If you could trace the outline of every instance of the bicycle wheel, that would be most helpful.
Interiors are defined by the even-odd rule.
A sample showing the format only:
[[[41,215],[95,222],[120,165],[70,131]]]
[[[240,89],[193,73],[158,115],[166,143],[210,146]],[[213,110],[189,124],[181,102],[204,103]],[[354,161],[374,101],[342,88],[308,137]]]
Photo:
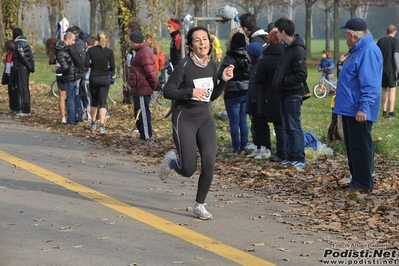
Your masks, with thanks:
[[[55,80],[51,85],[51,91],[54,96],[58,98],[59,98],[58,85],[57,80]]]
[[[114,84],[110,85],[110,87],[108,95],[108,99],[112,104],[121,103],[122,101],[123,93],[121,87],[115,82]]]
[[[327,90],[325,86],[323,85],[325,84],[317,84],[316,86],[315,84],[313,91],[316,98],[324,98],[326,96],[327,92]]]

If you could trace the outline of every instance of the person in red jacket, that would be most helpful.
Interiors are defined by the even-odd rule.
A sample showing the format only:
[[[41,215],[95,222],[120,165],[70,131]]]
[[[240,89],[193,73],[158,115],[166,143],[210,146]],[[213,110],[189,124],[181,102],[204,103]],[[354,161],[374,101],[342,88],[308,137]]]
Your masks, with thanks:
[[[137,113],[139,116],[136,125],[139,131],[141,140],[150,140],[152,136],[151,113],[149,108],[151,96],[157,85],[157,73],[155,61],[152,49],[144,42],[144,37],[141,31],[136,30],[128,36],[130,37],[132,47],[136,54],[131,64],[130,69],[129,84],[133,98],[134,110],[134,117],[137,117]]]

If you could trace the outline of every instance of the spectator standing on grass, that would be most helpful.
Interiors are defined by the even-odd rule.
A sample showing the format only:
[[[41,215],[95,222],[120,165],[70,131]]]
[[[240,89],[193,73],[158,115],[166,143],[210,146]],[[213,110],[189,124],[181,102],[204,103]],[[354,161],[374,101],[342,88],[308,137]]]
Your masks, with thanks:
[[[159,177],[162,180],[166,180],[170,173],[171,169],[180,175],[187,177],[192,176],[197,169],[197,147],[200,154],[201,162],[201,169],[198,181],[198,185],[195,204],[193,210],[194,215],[200,219],[206,220],[214,218],[205,208],[205,201],[213,179],[216,156],[217,145],[216,126],[209,107],[210,102],[218,98],[223,91],[227,81],[233,77],[233,66],[226,67],[219,79],[217,73],[217,65],[211,58],[211,49],[210,36],[208,30],[204,27],[194,27],[188,31],[186,41],[188,48],[188,56],[182,59],[178,64],[164,88],[164,97],[175,101],[172,113],[172,120],[173,138],[178,154],[178,160],[174,151],[170,151],[166,154],[163,162],[160,166]]]
[[[334,66],[334,61],[331,57],[331,52],[324,50],[322,52],[322,58],[318,66],[318,71],[320,72],[322,71],[325,79],[331,82],[333,82],[333,72],[335,65]],[[335,93],[335,88],[334,88],[330,86],[330,95],[334,95]]]
[[[69,31],[67,31],[64,36],[64,41],[59,40],[56,44],[56,60],[60,65],[55,71],[56,74],[62,74],[62,80],[65,85],[66,96],[67,124],[74,125],[76,121],[75,99],[76,93],[76,82],[75,67],[71,56],[69,52],[69,47],[75,43],[75,34]]]
[[[33,54],[31,50],[30,45],[27,39],[23,34],[23,31],[19,28],[13,28],[13,40],[15,48],[14,52],[13,61],[13,67],[18,78],[18,86],[20,94],[21,106],[21,112],[16,115],[22,117],[31,115],[31,101],[29,85],[29,79],[30,73],[34,73],[35,69],[34,59]]]
[[[56,47],[58,40],[60,39],[51,37],[46,40],[45,47],[46,55],[48,56],[49,62],[50,65],[54,65],[56,66],[52,68],[52,72],[56,74],[56,78],[59,97],[59,109],[61,117],[61,124],[65,124],[67,123],[66,114],[66,106],[65,101],[66,103],[67,96],[65,88],[65,84],[62,77],[62,73],[56,73],[57,70],[60,66],[56,58]]]
[[[173,18],[169,20],[167,27],[167,29],[172,39],[171,38],[170,47],[170,60],[173,66],[174,67],[175,67],[182,57],[182,55],[181,48],[182,50],[181,43],[180,24],[179,20]]]
[[[383,57],[382,91],[381,96],[383,115],[381,116],[391,119],[396,117],[394,111],[396,95],[397,79],[398,81],[397,72],[399,69],[399,41],[395,37],[397,31],[395,25],[388,25],[386,32],[386,36],[378,40],[377,45],[380,49],[382,53]],[[387,108],[389,103],[389,109]]]
[[[108,39],[107,35],[104,30],[100,30],[97,35],[98,44],[87,50],[84,65],[86,68],[90,68],[89,84],[91,97],[91,105],[90,112],[92,119],[90,126],[91,131],[96,131],[96,123],[95,119],[97,116],[97,110],[100,114],[100,119],[99,134],[106,134],[105,123],[107,101],[110,85],[110,72],[114,71],[115,65],[114,52],[106,46]]]
[[[21,109],[20,95],[18,83],[18,77],[14,70],[13,63],[13,59],[15,52],[15,46],[12,40],[7,40],[4,45],[4,49],[6,53],[5,57],[3,77],[2,78],[2,85],[7,85],[8,87],[9,105],[9,109],[8,114],[19,113]]]
[[[257,26],[257,23],[255,15],[251,13],[243,13],[239,18],[241,27],[248,38],[250,43],[257,42],[262,43],[262,53],[268,45],[268,32],[265,31]],[[268,137],[268,142],[271,142],[270,135],[270,129],[268,124],[266,122],[266,126],[263,130],[266,132],[258,132],[256,128],[253,127],[252,118],[252,113],[250,113],[249,116],[251,120],[251,126],[252,142],[249,146],[249,149],[253,149],[256,153],[258,147],[254,144],[255,140],[260,138],[256,135],[259,135],[263,134],[267,139]],[[269,23],[268,28],[269,30],[269,25],[273,25]]]
[[[138,130],[140,134],[140,140],[150,140],[152,137],[152,127],[150,105],[151,96],[156,87],[158,81],[156,67],[153,52],[149,46],[144,41],[144,37],[141,31],[136,30],[129,36],[132,47],[136,54],[131,64],[129,80],[128,82],[131,89],[131,95],[133,96],[134,114],[134,119],[139,115],[136,124]]]
[[[268,36],[269,44],[265,50],[256,73],[255,79],[257,83],[262,85],[258,95],[258,114],[266,121],[263,123],[273,123],[274,130],[276,138],[276,153],[274,157],[270,158],[270,161],[275,162],[281,162],[287,158],[286,134],[283,128],[280,104],[280,96],[277,95],[273,87],[273,78],[281,56],[284,50],[284,46],[277,38],[277,31],[270,31]],[[266,130],[261,129],[261,133]]]
[[[299,168],[305,167],[304,137],[301,122],[301,108],[303,100],[302,96],[305,90],[307,75],[307,69],[305,48],[303,39],[297,34],[295,34],[295,25],[293,21],[287,18],[280,18],[275,23],[277,38],[280,43],[284,42],[284,51],[280,58],[273,80],[272,85],[277,95],[280,95],[280,104],[283,128],[286,134],[287,148],[287,156],[286,160],[282,161],[282,165],[290,165]]]
[[[245,49],[247,43],[246,42],[245,35],[235,28],[229,34],[226,42],[227,50],[226,54],[218,71],[218,78],[221,79],[224,69],[234,65],[234,77],[227,82],[224,92],[224,101],[225,107],[229,121],[230,132],[232,149],[232,153],[237,154],[242,154],[246,152],[248,143],[248,131],[246,107],[246,101],[248,88],[249,84],[250,62],[247,57],[247,53]]]
[[[270,135],[266,136],[266,127],[267,123],[264,117],[263,113],[259,113],[258,109],[258,105],[260,104],[259,94],[262,89],[262,85],[257,82],[255,78],[257,74],[258,67],[261,60],[262,44],[258,42],[254,42],[246,46],[247,56],[251,63],[251,67],[250,71],[248,91],[246,101],[246,113],[252,115],[251,123],[254,130],[259,133],[255,135],[254,140],[255,149],[253,150],[251,154],[247,155],[248,158],[261,159],[268,159],[271,155],[270,151],[271,147]]]
[[[213,58],[217,63],[218,66],[220,66],[223,56],[223,51],[221,47],[220,41],[214,33],[214,32],[211,31],[210,34],[213,54]]]
[[[383,57],[381,51],[374,42],[366,23],[362,18],[352,18],[346,22],[346,24],[339,28],[344,29],[344,35],[347,44],[350,50],[340,72],[338,82],[338,87],[335,104],[333,111],[335,114],[342,115],[342,119],[344,135],[344,140],[347,153],[349,169],[352,177],[349,187],[350,191],[368,192],[374,189],[373,174],[373,163],[374,159],[373,148],[373,142],[371,134],[373,123],[377,122],[380,103],[380,91],[383,72]]]

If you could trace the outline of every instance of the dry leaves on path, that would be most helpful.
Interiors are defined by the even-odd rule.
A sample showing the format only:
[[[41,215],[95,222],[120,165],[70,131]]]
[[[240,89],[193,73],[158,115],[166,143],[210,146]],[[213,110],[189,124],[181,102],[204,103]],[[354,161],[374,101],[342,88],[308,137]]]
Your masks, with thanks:
[[[245,155],[231,155],[221,151],[230,149],[220,146],[215,168],[215,181],[225,188],[244,188],[249,195],[253,191],[262,192],[262,196],[268,199],[287,204],[292,207],[292,211],[287,212],[275,213],[274,218],[297,230],[306,230],[314,232],[325,232],[347,241],[367,243],[382,243],[389,247],[399,247],[399,229],[398,225],[399,205],[399,180],[397,175],[399,167],[397,162],[389,162],[377,155],[375,159],[375,191],[371,194],[348,194],[341,189],[341,178],[349,176],[346,159],[343,155],[323,156],[314,161],[308,161],[307,168],[299,170],[291,167],[282,167],[278,164],[265,161],[261,162],[246,158]],[[137,164],[145,167],[158,165],[163,159],[164,154],[175,147],[171,138],[170,119],[157,120],[161,116],[159,108],[153,108],[152,112],[153,116],[154,137],[152,142],[138,142],[138,135],[128,130],[132,125],[132,107],[128,105],[122,105],[110,106],[111,117],[107,122],[106,126],[108,134],[104,136],[90,132],[88,122],[73,126],[60,126],[57,99],[48,96],[43,99],[48,90],[48,86],[32,86],[32,116],[21,118],[11,115],[6,115],[5,110],[0,114],[0,118],[5,119],[18,120],[22,123],[33,127],[49,129],[54,132],[73,136],[121,154],[135,154]],[[302,223],[293,224],[287,221],[293,218],[302,218]],[[5,101],[5,94],[0,95],[0,101]],[[90,156],[101,156],[101,154],[91,154]]]

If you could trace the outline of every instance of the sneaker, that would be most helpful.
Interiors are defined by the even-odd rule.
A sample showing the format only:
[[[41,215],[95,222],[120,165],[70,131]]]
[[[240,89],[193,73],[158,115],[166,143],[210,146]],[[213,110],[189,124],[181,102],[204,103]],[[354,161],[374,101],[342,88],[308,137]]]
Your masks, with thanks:
[[[66,124],[67,122],[66,118],[64,117],[62,117],[61,122],[61,124]]]
[[[283,160],[279,157],[277,155],[269,159],[271,162],[282,162]]]
[[[395,119],[396,117],[395,113],[393,112],[389,112],[388,116],[386,117],[389,119]]]
[[[105,134],[108,132],[105,130],[105,126],[104,125],[100,125],[99,129],[99,133],[101,134]]]
[[[347,184],[351,183],[352,179],[352,176],[350,176],[346,178],[342,178],[341,181],[343,183]],[[372,177],[374,178],[376,175],[375,171],[372,172]]]
[[[267,159],[271,157],[271,153],[269,149],[266,149],[266,147],[261,147],[261,149],[259,153],[254,159],[260,160],[261,159]]]
[[[248,158],[253,158],[257,156],[260,152],[260,150],[256,147],[253,151],[252,149],[252,153],[246,156]]]
[[[255,144],[253,142],[249,142],[247,145],[247,150],[255,150],[253,149],[257,148]]]
[[[382,116],[383,117],[387,117],[387,111],[383,111]]]
[[[17,114],[17,116],[22,117],[30,116],[32,114],[30,113],[23,113],[21,112]]]
[[[95,131],[96,129],[96,125],[94,121],[93,120],[90,124],[90,129],[91,131]]]
[[[211,220],[213,219],[212,214],[209,213],[205,208],[206,203],[202,204],[198,203],[196,203],[193,208],[193,212],[196,217],[202,220]]]
[[[164,160],[160,166],[159,167],[159,178],[163,181],[167,179],[171,171],[170,164],[172,160],[176,159],[176,155],[174,151],[170,151],[165,155]]]
[[[293,162],[290,164],[296,168],[303,168],[307,165],[306,164],[305,162],[300,162],[297,161]]]
[[[287,159],[283,160],[281,163],[283,166],[292,165],[292,162],[287,160]]]

